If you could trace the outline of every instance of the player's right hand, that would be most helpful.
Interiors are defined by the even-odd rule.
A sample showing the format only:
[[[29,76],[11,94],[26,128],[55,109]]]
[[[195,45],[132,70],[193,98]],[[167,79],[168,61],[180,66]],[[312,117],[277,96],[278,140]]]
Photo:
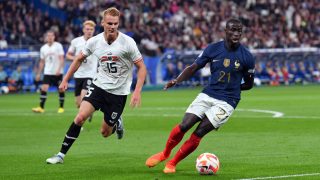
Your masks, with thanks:
[[[59,90],[62,91],[63,91],[67,90],[68,86],[68,82],[62,81],[60,85],[59,86]]]
[[[174,79],[170,81],[164,86],[164,90],[168,90],[167,89],[172,87],[176,85],[177,81],[178,80]]]
[[[37,74],[36,77],[36,81],[40,81],[40,74]]]

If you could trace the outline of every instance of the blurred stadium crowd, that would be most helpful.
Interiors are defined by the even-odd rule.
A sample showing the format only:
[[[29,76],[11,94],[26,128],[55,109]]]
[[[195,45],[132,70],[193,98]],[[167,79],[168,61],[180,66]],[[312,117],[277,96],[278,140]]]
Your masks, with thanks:
[[[92,1],[88,0],[14,0],[10,1],[0,0],[0,49],[6,49],[27,46],[41,46],[44,42],[44,33],[50,29],[56,31],[56,40],[67,46],[72,39],[82,34],[81,23],[88,19],[99,23],[101,19],[100,12],[108,7],[115,6],[122,12],[120,30],[134,38],[144,55],[148,57],[158,57],[169,50],[198,50],[202,49],[212,42],[221,40],[224,36],[224,24],[229,17],[240,17],[245,26],[245,31],[243,36],[242,43],[251,49],[264,48],[316,47],[320,47],[320,0],[280,0],[232,0],[228,1],[220,0],[170,0],[166,1],[156,0],[96,0]],[[266,76],[269,84],[297,82],[294,73],[294,68],[301,72],[303,68],[300,62],[284,63],[269,61],[257,63],[257,69],[261,68],[261,75],[257,74],[263,80]],[[176,61],[167,63],[164,68],[162,79],[166,80],[178,74],[180,69],[188,63]],[[320,66],[317,62],[308,63],[302,62],[306,71],[305,82],[319,81],[318,73]],[[54,15],[47,9],[55,9],[55,15],[58,11],[59,16]],[[42,3],[42,8],[36,8],[38,2]],[[101,27],[97,27],[96,33],[101,32]],[[279,71],[279,67],[288,69]],[[11,77],[11,71],[7,78]]]
[[[32,1],[24,0],[19,1],[1,1],[0,6],[0,32],[2,39],[5,39],[9,44],[38,44],[43,42],[43,33],[49,29],[54,29],[59,37],[57,40],[63,44],[67,44],[75,37],[81,34],[81,24],[84,20],[89,19],[100,22],[101,16],[98,14],[107,7],[114,6],[120,9],[123,14],[121,24],[121,30],[134,37],[139,45],[142,39],[153,41],[163,48],[186,49],[201,49],[211,42],[220,40],[223,36],[223,30],[225,21],[231,17],[241,17],[246,29],[246,33],[242,42],[251,48],[270,48],[283,47],[320,46],[320,5],[319,0],[283,0],[279,1],[273,0],[234,0],[230,1],[214,0],[170,0],[166,1],[156,0],[124,0],[120,1],[112,0],[41,0],[46,4],[61,11],[66,17],[66,21],[64,22],[54,18],[48,13],[35,9]]]

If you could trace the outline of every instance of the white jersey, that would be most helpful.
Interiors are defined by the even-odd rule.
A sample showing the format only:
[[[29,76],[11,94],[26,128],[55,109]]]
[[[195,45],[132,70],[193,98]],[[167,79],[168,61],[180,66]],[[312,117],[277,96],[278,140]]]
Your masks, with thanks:
[[[135,62],[142,60],[142,56],[134,40],[130,37],[120,32],[119,33],[117,39],[113,43],[109,45],[106,41],[104,37],[104,33],[101,33],[89,39],[85,47],[82,51],[82,54],[85,56],[93,55],[99,58],[99,64],[98,73],[93,82],[97,86],[101,88],[110,93],[118,95],[128,95],[130,92],[130,87],[132,82],[133,66]]]
[[[97,72],[98,59],[94,55],[90,55],[92,56],[89,56],[83,61],[81,65],[78,69],[74,74],[74,77],[77,78],[93,78],[94,76]],[[86,42],[87,42],[83,36],[75,38],[71,42],[71,44],[68,50],[68,52],[69,52],[75,55],[78,55],[85,46]]]
[[[52,42],[54,43],[50,46],[47,44],[43,45],[40,50],[40,59],[44,60],[45,61],[44,74],[45,75],[56,75],[56,71],[57,71],[60,65],[60,61],[59,56],[64,56],[64,52],[63,48],[61,44],[57,42]],[[59,73],[63,74],[64,68],[61,68],[61,72]]]

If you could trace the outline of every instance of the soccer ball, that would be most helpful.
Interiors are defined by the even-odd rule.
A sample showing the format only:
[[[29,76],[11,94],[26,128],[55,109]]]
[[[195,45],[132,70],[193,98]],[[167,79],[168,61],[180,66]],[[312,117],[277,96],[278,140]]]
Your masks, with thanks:
[[[211,153],[204,153],[200,155],[199,155],[196,161],[196,168],[199,173],[199,174],[204,175],[209,175],[216,174],[219,169],[220,165],[220,164],[219,160],[217,156]]]

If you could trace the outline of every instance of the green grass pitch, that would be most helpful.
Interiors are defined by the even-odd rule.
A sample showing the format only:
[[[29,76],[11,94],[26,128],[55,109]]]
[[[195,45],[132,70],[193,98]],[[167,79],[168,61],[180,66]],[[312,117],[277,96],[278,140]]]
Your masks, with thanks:
[[[165,91],[144,91],[142,97],[142,107],[133,110],[129,106],[130,97],[128,97],[127,106],[124,113],[125,133],[124,139],[118,141],[115,135],[105,139],[99,134],[102,117],[102,112],[95,112],[93,122],[84,124],[84,129],[66,157],[64,164],[54,165],[47,165],[44,160],[59,151],[64,136],[77,111],[75,107],[73,93],[67,94],[64,114],[57,114],[58,102],[57,93],[49,93],[44,114],[33,114],[30,109],[38,105],[39,94],[21,94],[0,96],[0,179],[140,179],[234,179],[264,177],[271,177],[298,175],[295,179],[320,179],[320,112],[319,108],[320,96],[320,86],[313,86],[265,87],[255,88],[242,94],[242,99],[233,115],[229,120],[219,131],[209,133],[201,142],[198,148],[177,166],[177,173],[168,175],[162,173],[164,163],[150,169],[145,166],[145,161],[149,156],[162,150],[172,127],[181,121],[187,107],[201,90],[197,88],[181,90],[177,89]],[[217,175],[209,176],[198,175],[195,168],[196,157],[204,152],[210,152],[215,154],[220,158],[221,166]],[[190,131],[185,135],[184,140],[189,137]],[[174,150],[172,155],[176,152],[181,143]]]

